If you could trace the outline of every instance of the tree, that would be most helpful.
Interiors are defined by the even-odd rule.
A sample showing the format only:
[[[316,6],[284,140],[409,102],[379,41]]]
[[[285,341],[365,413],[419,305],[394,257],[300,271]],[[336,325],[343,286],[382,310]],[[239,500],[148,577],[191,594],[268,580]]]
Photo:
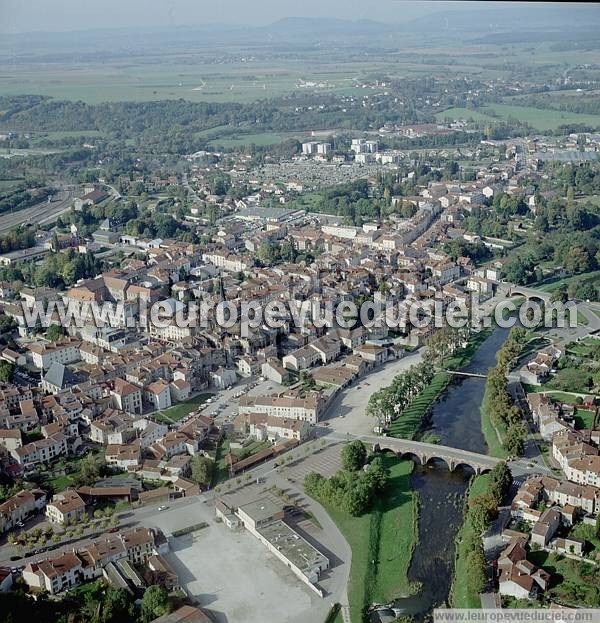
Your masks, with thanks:
[[[524,442],[526,435],[525,425],[521,422],[515,422],[508,427],[504,441],[504,445],[507,451],[512,455],[522,455],[524,448]]]
[[[125,589],[108,587],[103,599],[102,616],[103,623],[128,623],[135,620],[134,604],[129,594]]]
[[[478,533],[482,533],[486,530],[491,519],[497,512],[497,503],[494,497],[491,493],[487,492],[476,496],[471,500],[469,502],[469,517],[473,526]]]
[[[486,564],[482,543],[479,542],[478,546],[471,550],[467,556],[468,570],[468,585],[470,590],[477,594],[481,593],[485,588],[487,583]]]
[[[15,366],[11,363],[7,361],[0,361],[0,381],[7,383],[12,382]]]
[[[366,447],[363,442],[359,440],[356,440],[344,446],[341,453],[342,463],[345,470],[352,471],[356,471],[362,468],[366,461],[367,455]]]
[[[505,462],[499,462],[491,471],[489,477],[489,491],[495,497],[497,504],[500,504],[504,496],[509,489],[512,483],[512,475],[508,467]]]
[[[60,340],[63,335],[63,330],[60,326],[55,324],[51,324],[46,331],[46,339],[52,342],[56,342]]]
[[[144,623],[149,623],[153,620],[170,612],[170,608],[168,598],[168,593],[164,587],[156,585],[149,586],[144,593],[141,606],[141,618]]]
[[[210,458],[197,454],[192,458],[191,467],[191,474],[194,481],[203,486],[209,486],[212,478],[214,463]]]
[[[99,457],[90,454],[81,461],[79,474],[76,479],[76,484],[79,486],[93,485],[97,481],[101,474],[104,466],[103,460]]]

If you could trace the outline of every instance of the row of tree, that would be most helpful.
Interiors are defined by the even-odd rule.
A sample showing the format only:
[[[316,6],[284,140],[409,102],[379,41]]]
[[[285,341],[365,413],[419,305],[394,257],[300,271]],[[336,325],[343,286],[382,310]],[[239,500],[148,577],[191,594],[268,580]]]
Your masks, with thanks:
[[[486,492],[469,498],[465,516],[465,525],[472,529],[462,531],[464,542],[464,549],[467,559],[467,576],[466,580],[470,591],[476,594],[483,592],[487,583],[486,562],[482,539],[482,535],[489,525],[491,521],[497,514],[497,510],[512,483],[512,476],[506,464],[502,462],[495,466],[489,475],[489,480]]]
[[[524,330],[515,326],[511,331],[507,340],[497,353],[496,357],[497,365],[489,371],[487,381],[484,402],[484,407],[495,427],[504,429],[503,445],[507,452],[512,455],[522,454],[527,432],[527,428],[522,418],[522,413],[515,403],[508,389],[507,372],[521,351],[527,335]]]
[[[395,376],[391,385],[373,393],[369,400],[366,412],[369,416],[377,418],[381,425],[389,423],[401,416],[405,409],[410,405],[412,401],[432,380],[435,372],[432,363],[428,361],[424,361]]]

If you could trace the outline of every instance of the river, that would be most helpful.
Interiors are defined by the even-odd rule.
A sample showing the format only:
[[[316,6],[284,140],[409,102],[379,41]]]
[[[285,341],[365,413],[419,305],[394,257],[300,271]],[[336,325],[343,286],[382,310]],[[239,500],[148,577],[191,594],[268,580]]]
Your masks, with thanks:
[[[451,473],[439,466],[415,467],[411,480],[412,487],[419,495],[419,542],[415,550],[409,571],[409,580],[422,586],[415,596],[399,600],[394,605],[404,613],[413,615],[415,619],[421,619],[435,607],[447,604],[453,578],[455,555],[455,539],[463,518],[465,498],[471,474],[461,470]],[[481,427],[480,408],[485,390],[485,379],[469,377],[457,377],[432,407],[428,430],[438,436],[441,444],[486,454],[487,450]],[[508,336],[509,329],[497,328],[483,343],[463,370],[478,373],[484,373],[495,364],[495,355]]]

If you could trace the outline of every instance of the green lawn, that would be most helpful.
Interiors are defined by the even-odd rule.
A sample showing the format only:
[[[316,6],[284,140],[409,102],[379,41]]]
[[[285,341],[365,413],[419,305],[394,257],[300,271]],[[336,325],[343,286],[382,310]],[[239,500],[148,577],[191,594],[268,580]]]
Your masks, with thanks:
[[[590,272],[563,278],[551,280],[539,286],[535,286],[535,288],[550,293],[564,285],[569,285],[575,281],[581,281],[585,283],[590,282],[597,282],[600,278],[600,271],[592,271]]]
[[[472,120],[475,122],[488,122],[493,119],[485,113],[461,107],[454,107],[436,114],[435,117],[438,122],[443,122],[447,119],[455,120],[464,119],[468,121]]]
[[[483,112],[491,112],[497,114],[504,120],[510,118],[515,118],[523,122],[529,123],[535,128],[542,131],[555,129],[562,125],[574,123],[578,123],[600,127],[600,116],[547,109],[541,109],[525,106],[518,106],[502,104],[493,104],[483,108]]]
[[[214,395],[210,393],[202,393],[187,401],[173,406],[164,410],[156,412],[157,413],[152,416],[162,421],[166,421],[172,423],[178,421],[188,415],[200,406],[205,403],[207,399]]]
[[[580,521],[572,529],[569,536],[581,539],[590,543],[593,549],[592,555],[600,552],[600,537],[596,532],[595,526],[584,524]]]
[[[387,430],[388,434],[395,437],[410,439],[415,439],[419,432],[425,415],[430,407],[446,388],[450,380],[449,375],[444,371],[439,371],[432,380],[397,419],[391,423]],[[491,329],[481,331],[471,337],[467,346],[459,349],[452,355],[446,358],[443,363],[444,369],[453,370],[459,370],[468,364],[475,353],[491,333]]]
[[[598,604],[598,569],[587,563],[571,559],[542,550],[528,553],[528,559],[537,566],[545,569],[553,575],[550,590],[546,592],[546,598],[559,600],[566,605],[593,607]]]
[[[432,403],[437,399],[447,386],[449,381],[449,375],[445,372],[439,372],[434,377],[429,385],[417,396],[400,416],[395,421],[391,423],[387,430],[388,434],[394,437],[409,439],[414,439],[417,435],[421,427],[424,417]]]
[[[576,429],[592,429],[595,415],[593,411],[582,409],[578,409],[575,418]]]
[[[383,463],[390,471],[390,478],[384,495],[376,501],[372,511],[360,517],[352,517],[339,509],[328,504],[323,505],[350,545],[352,552],[352,559],[348,590],[349,605],[352,623],[362,623],[364,608],[374,602],[386,602],[396,597],[410,595],[411,589],[407,574],[417,538],[417,503],[415,494],[410,490],[410,475],[413,469],[412,461],[398,461],[393,455],[385,454]]]
[[[562,391],[581,393],[585,394],[589,392],[589,387],[588,382],[591,376],[591,374],[576,367],[567,367],[558,370],[556,374],[549,382],[545,384],[545,389],[556,389]]]
[[[283,141],[285,137],[279,134],[268,132],[263,132],[265,133],[243,134],[220,138],[214,138],[208,142],[212,146],[227,148],[234,148],[253,144],[259,146],[267,146],[279,143]]]
[[[525,106],[501,104],[493,104],[473,110],[462,108],[452,108],[436,114],[437,121],[443,121],[447,118],[472,120],[476,122],[498,122],[513,118],[531,125],[540,131],[553,130],[562,125],[573,123],[580,123],[600,127],[600,115],[593,115],[546,109],[541,109]]]
[[[229,478],[229,470],[226,463],[225,458],[229,451],[229,440],[224,437],[219,444],[216,451],[212,482],[211,484],[213,487],[226,480]]]
[[[481,608],[479,595],[470,590],[468,586],[468,579],[469,567],[467,561],[468,550],[465,544],[475,536],[475,531],[468,518],[461,527],[457,536],[457,548],[455,568],[455,576],[453,582],[451,596],[451,603],[453,608]],[[469,488],[468,500],[486,491],[489,481],[489,475],[486,474],[474,477]]]
[[[480,409],[481,415],[481,427],[488,449],[488,453],[492,456],[500,458],[507,458],[508,454],[504,448],[502,443],[502,439],[499,438],[498,433],[501,435],[505,432],[498,426],[498,432],[496,432],[496,428],[492,422],[490,412],[488,406],[487,389]]]

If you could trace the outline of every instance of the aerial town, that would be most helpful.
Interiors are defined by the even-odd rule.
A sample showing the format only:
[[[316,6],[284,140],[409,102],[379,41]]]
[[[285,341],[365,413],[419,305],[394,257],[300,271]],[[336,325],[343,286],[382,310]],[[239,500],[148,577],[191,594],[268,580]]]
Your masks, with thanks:
[[[0,366],[0,621],[31,615],[42,621],[176,623],[427,621],[435,608],[600,608],[600,115],[567,109],[557,126],[481,113],[502,95],[537,109],[545,93],[529,74],[516,81],[436,77],[418,87],[381,76],[338,92],[330,77],[295,84],[300,93],[268,101],[268,114],[305,115],[311,127],[269,143],[236,143],[238,134],[218,134],[238,115],[261,116],[257,103],[214,103],[203,112],[212,123],[196,140],[157,125],[149,105],[135,135],[123,101],[107,112],[101,105],[0,91]],[[575,65],[556,93],[590,90],[590,112],[600,83],[600,59],[592,66]],[[186,128],[186,102],[165,97],[163,114]],[[399,119],[387,109],[411,104],[420,112]],[[311,123],[317,114],[332,115],[336,125]],[[349,112],[354,126],[338,124],[335,115]]]

